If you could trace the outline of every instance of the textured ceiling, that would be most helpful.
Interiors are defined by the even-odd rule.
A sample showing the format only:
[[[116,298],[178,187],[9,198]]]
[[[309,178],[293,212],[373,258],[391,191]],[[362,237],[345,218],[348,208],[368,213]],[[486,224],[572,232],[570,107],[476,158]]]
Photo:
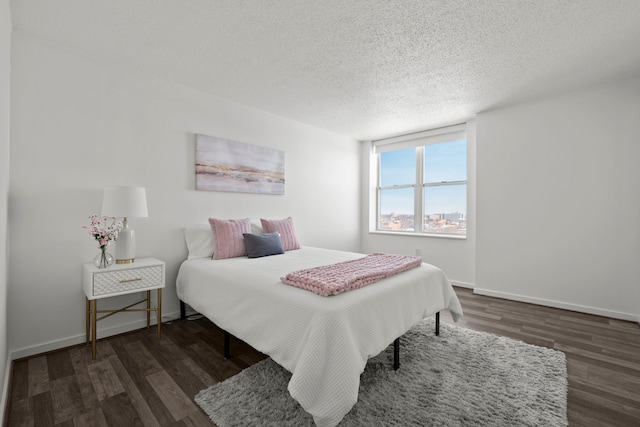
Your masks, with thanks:
[[[13,31],[33,34],[97,61],[118,64],[253,107],[357,139],[374,139],[462,121],[483,110],[619,79],[640,76],[640,0],[426,0],[420,1],[398,0],[187,0],[15,0],[11,2]]]

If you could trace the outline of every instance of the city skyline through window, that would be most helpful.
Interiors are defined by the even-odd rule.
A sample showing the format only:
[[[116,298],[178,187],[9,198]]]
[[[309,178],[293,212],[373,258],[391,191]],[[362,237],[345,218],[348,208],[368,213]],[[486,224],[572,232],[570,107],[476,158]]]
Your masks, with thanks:
[[[415,231],[430,233],[466,235],[466,171],[467,163],[466,140],[460,139],[452,141],[437,143],[415,148],[408,148],[380,153],[379,204],[378,228],[382,230]],[[422,224],[415,224],[415,213],[423,214]],[[422,168],[421,174],[416,174],[416,167]],[[415,190],[416,184],[422,190],[418,194]],[[420,209],[416,209],[416,204],[421,204]]]

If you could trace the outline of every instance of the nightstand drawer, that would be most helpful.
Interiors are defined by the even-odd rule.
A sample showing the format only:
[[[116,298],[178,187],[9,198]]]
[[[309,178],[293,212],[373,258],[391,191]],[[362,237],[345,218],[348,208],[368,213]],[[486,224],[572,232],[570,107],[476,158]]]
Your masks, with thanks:
[[[163,285],[163,266],[153,266],[151,267],[139,268],[124,270],[99,272],[93,275],[93,296],[97,296],[123,292],[134,290],[142,290]]]

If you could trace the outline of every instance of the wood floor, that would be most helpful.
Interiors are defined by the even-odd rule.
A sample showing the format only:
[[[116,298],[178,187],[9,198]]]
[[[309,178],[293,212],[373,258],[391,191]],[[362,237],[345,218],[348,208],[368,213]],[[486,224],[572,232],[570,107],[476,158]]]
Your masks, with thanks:
[[[213,426],[208,418],[192,400],[198,391],[227,378],[265,357],[242,342],[231,339],[232,359],[225,361],[222,356],[223,333],[204,318],[198,320],[176,321],[163,325],[162,341],[155,340],[155,329],[143,330],[98,341],[98,358],[92,362],[89,347],[78,346],[17,361],[13,364],[10,394],[4,426]],[[570,426],[640,426],[640,328],[634,323],[475,295],[469,289],[455,288],[465,312],[460,326],[501,335],[566,352],[568,368],[568,415]],[[447,313],[443,313],[442,321],[452,322]]]

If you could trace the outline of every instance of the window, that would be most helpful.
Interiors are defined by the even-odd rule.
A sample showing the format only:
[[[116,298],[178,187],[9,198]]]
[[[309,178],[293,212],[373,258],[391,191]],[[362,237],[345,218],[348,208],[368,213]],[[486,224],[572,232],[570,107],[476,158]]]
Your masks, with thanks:
[[[376,229],[380,231],[390,231],[455,236],[466,236],[467,146],[464,125],[450,127],[374,142],[374,152],[377,159],[378,170],[376,191],[377,195]]]

